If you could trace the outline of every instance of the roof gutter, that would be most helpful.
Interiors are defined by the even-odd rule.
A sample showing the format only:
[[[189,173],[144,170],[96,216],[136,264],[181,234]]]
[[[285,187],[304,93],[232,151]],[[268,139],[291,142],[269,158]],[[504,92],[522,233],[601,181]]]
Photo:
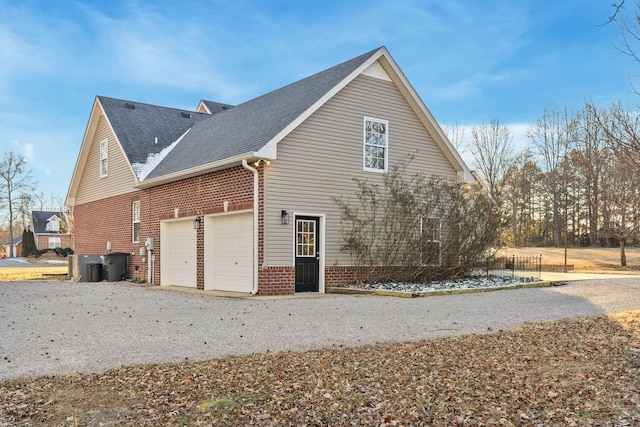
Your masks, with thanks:
[[[258,290],[258,274],[259,252],[259,241],[258,237],[259,223],[259,175],[258,170],[248,165],[247,159],[242,159],[242,166],[253,173],[254,182],[253,187],[254,192],[253,197],[253,275],[251,295],[257,294]]]
[[[134,186],[135,188],[144,189],[184,179],[226,168],[234,164],[238,164],[246,159],[255,159],[260,157],[256,152],[249,152],[222,160],[188,169],[161,176],[143,181]]]

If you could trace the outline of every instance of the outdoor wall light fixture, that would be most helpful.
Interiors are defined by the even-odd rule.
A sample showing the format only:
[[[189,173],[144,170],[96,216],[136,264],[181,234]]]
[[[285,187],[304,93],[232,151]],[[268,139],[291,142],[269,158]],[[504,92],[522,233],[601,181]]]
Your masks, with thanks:
[[[281,222],[284,226],[285,225],[289,224],[289,213],[285,210],[281,210]]]
[[[198,216],[194,219],[193,224],[193,228],[197,230],[201,228],[202,218],[199,216]]]
[[[270,160],[266,159],[259,159],[253,163],[254,167],[259,167],[261,163],[267,165],[271,164],[270,163]]]

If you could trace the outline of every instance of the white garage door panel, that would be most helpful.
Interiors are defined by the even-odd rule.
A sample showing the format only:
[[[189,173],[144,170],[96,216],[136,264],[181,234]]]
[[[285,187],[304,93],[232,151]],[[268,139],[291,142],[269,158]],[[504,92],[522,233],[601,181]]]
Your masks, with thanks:
[[[192,226],[192,221],[171,222],[168,227],[168,242],[165,238],[162,243],[164,248],[168,246],[168,254],[169,285],[192,287],[196,287],[196,232]]]
[[[242,292],[248,292],[252,291],[253,263],[253,230],[252,213],[215,217],[212,236],[213,240],[213,285],[214,289]]]

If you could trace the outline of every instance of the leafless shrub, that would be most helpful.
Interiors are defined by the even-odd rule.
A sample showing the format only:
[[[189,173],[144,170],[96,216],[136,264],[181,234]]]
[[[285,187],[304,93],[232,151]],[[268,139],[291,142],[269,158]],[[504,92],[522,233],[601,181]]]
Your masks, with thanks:
[[[426,177],[421,174],[406,174],[406,164],[391,166],[389,173],[385,174],[381,184],[355,178],[358,188],[354,198],[338,197],[334,199],[340,209],[342,228],[342,250],[349,253],[357,269],[356,282],[403,280],[427,280],[465,276],[485,258],[489,249],[497,241],[499,218],[492,202],[482,190],[434,176]]]

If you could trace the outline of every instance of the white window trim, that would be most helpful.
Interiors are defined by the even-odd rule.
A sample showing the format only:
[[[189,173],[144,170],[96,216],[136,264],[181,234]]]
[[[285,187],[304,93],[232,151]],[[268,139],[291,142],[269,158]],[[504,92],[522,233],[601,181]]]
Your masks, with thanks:
[[[389,122],[386,120],[369,117],[365,116],[363,120],[363,169],[364,171],[380,173],[386,173],[388,170],[389,136]],[[384,147],[384,169],[372,168],[366,166],[366,149],[367,145],[366,132],[366,125],[367,121],[377,122],[384,124],[386,131],[386,144]]]
[[[56,217],[52,217],[47,223],[45,227],[45,230],[51,232],[60,232],[61,224],[60,225],[60,220]]]
[[[106,139],[100,142],[99,159],[99,166],[100,176],[101,178],[109,176],[108,175],[108,139]],[[105,147],[104,150],[105,155],[103,159],[103,145]],[[103,160],[105,161],[105,166],[103,169]]]
[[[48,243],[47,241],[48,249],[62,248],[61,247],[61,238],[59,237],[48,237]],[[53,246],[52,244],[53,242]],[[57,247],[56,245],[57,243]]]
[[[140,218],[141,214],[140,207],[140,202],[139,200],[137,201],[133,201],[132,206],[132,242],[135,243],[139,243],[140,241]],[[135,230],[135,224],[138,224],[138,238],[136,241]],[[136,207],[137,205],[137,209],[138,217],[136,221]]]

